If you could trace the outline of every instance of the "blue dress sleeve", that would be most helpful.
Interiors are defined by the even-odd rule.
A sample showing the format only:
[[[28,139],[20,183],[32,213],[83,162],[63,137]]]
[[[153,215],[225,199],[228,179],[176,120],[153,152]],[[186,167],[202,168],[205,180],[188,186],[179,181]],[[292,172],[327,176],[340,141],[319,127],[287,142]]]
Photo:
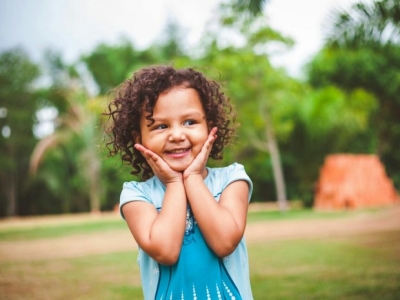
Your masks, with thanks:
[[[129,182],[124,182],[123,187],[120,197],[120,202],[119,206],[120,214],[123,219],[125,219],[122,210],[123,205],[130,202],[135,201],[141,201],[150,202],[144,191],[142,183],[141,183],[133,181]]]
[[[242,180],[246,181],[249,187],[249,190],[248,201],[250,201],[253,189],[253,184],[250,178],[247,174],[245,170],[244,166],[238,163],[234,163],[228,167],[228,172],[226,172],[226,181],[225,186],[227,186],[231,183],[235,181]]]

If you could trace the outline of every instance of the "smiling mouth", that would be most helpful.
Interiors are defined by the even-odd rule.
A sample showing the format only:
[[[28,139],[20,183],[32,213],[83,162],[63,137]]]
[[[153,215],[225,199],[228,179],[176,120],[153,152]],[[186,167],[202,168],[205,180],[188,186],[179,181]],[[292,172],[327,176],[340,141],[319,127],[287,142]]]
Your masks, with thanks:
[[[185,153],[189,151],[189,148],[184,148],[186,149],[176,149],[168,151],[165,151],[169,154],[174,154],[172,155],[176,154],[174,155],[178,154],[182,154]]]

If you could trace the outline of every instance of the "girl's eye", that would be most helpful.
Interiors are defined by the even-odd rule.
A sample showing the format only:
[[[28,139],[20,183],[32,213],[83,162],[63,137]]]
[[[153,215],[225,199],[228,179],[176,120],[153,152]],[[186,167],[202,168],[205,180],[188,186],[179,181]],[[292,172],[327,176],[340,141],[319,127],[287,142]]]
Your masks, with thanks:
[[[195,121],[193,120],[186,120],[184,123],[184,125],[194,125],[195,123]]]
[[[158,125],[157,125],[152,128],[155,130],[160,130],[165,129],[168,127],[166,125],[162,124]]]

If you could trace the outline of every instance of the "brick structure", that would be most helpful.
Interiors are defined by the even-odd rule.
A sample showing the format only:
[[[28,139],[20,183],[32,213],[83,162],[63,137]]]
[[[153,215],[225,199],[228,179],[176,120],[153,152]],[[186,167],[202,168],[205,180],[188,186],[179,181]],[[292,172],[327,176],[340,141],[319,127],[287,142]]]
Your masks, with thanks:
[[[369,207],[376,207],[395,203],[399,198],[392,182],[388,177],[382,164],[376,155],[364,155],[338,154],[336,155],[330,155],[326,157],[324,164],[320,171],[320,177],[317,184],[316,192],[314,202],[314,208],[322,210]]]

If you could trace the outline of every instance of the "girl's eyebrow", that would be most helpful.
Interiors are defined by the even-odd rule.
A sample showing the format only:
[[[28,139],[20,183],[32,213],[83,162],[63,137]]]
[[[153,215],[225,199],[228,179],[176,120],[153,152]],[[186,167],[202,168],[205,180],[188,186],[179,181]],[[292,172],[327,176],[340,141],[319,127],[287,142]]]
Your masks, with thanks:
[[[180,116],[180,118],[184,119],[189,118],[205,118],[204,114],[201,113],[197,111],[190,111],[192,112],[188,112]],[[156,122],[165,122],[169,120],[169,118],[162,117],[158,117],[153,115],[152,119]]]
[[[203,114],[198,111],[192,111],[194,112],[189,112],[185,114],[182,116],[183,118],[194,117],[202,118],[204,117]]]

